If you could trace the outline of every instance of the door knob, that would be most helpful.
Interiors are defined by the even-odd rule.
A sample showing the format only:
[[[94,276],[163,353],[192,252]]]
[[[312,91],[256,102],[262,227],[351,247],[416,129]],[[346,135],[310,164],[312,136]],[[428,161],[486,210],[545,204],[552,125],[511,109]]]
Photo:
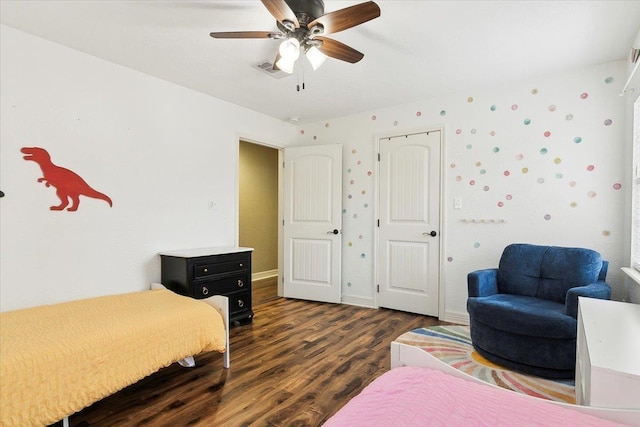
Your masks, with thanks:
[[[432,230],[432,231],[428,233],[426,232],[423,233],[423,236],[425,236],[429,235],[433,237],[437,236],[437,232],[434,230]]]
[[[326,233],[328,234],[332,234],[336,235],[340,233],[341,232],[337,229],[335,229]]]

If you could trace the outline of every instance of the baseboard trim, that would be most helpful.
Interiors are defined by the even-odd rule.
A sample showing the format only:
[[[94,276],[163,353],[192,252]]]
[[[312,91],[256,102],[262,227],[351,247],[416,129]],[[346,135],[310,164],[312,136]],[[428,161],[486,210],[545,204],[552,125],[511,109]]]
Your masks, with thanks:
[[[252,281],[260,280],[274,277],[278,275],[278,269],[274,269],[272,270],[255,273],[252,274]]]
[[[470,325],[470,321],[468,313],[453,312],[449,311],[444,313],[443,317],[439,317],[440,320],[447,322],[466,325]]]
[[[372,300],[374,299],[355,296],[347,295],[342,295],[341,300],[342,303],[345,304],[363,307],[368,308],[376,308]]]

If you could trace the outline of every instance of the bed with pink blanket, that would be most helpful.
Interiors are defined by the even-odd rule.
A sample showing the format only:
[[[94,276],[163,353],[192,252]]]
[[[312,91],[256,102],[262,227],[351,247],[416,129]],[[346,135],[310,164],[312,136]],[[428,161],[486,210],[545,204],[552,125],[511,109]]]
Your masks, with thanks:
[[[394,368],[376,379],[325,423],[324,427],[419,426],[511,426],[574,426],[579,427],[624,425],[610,419],[601,418],[596,410],[592,414],[576,411],[576,405],[556,404],[552,402],[473,382],[431,368],[408,366]],[[629,413],[626,419],[633,425],[640,425],[640,419],[636,420],[638,424],[633,422],[636,415]]]

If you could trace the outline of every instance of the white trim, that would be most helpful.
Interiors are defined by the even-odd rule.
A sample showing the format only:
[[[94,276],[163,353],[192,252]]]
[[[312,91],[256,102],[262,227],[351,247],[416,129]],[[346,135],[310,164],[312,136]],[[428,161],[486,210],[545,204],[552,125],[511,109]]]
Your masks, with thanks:
[[[640,272],[634,268],[622,267],[622,271],[628,276],[639,286],[640,286]]]
[[[253,273],[252,276],[252,281],[260,280],[270,278],[277,276],[278,276],[278,269],[272,269],[274,270],[270,270],[261,272]]]
[[[341,299],[341,303],[344,304],[358,306],[368,308],[376,308],[373,298],[369,298],[357,296],[347,295],[342,295]]]
[[[449,311],[444,313],[439,319],[443,321],[453,323],[466,325],[470,325],[470,319],[468,313],[453,312]]]

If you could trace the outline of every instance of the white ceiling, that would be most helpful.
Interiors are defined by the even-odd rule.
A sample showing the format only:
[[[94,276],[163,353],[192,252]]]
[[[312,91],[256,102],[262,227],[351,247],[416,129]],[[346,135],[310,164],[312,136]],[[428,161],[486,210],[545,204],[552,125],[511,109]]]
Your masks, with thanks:
[[[308,64],[304,76],[306,90],[298,92],[296,86],[303,76],[299,73],[278,80],[254,68],[257,64],[275,59],[278,42],[274,40],[225,40],[208,37],[211,31],[276,30],[275,21],[259,0],[207,1],[118,1],[0,0],[0,19],[1,23],[145,73],[284,120],[296,116],[303,123],[396,105],[449,93],[502,84],[626,58],[640,24],[640,1],[420,1],[376,0],[381,9],[381,17],[358,26],[329,36],[365,53],[364,59],[355,65],[329,58],[319,70],[312,72]],[[325,0],[325,13],[363,2]]]

